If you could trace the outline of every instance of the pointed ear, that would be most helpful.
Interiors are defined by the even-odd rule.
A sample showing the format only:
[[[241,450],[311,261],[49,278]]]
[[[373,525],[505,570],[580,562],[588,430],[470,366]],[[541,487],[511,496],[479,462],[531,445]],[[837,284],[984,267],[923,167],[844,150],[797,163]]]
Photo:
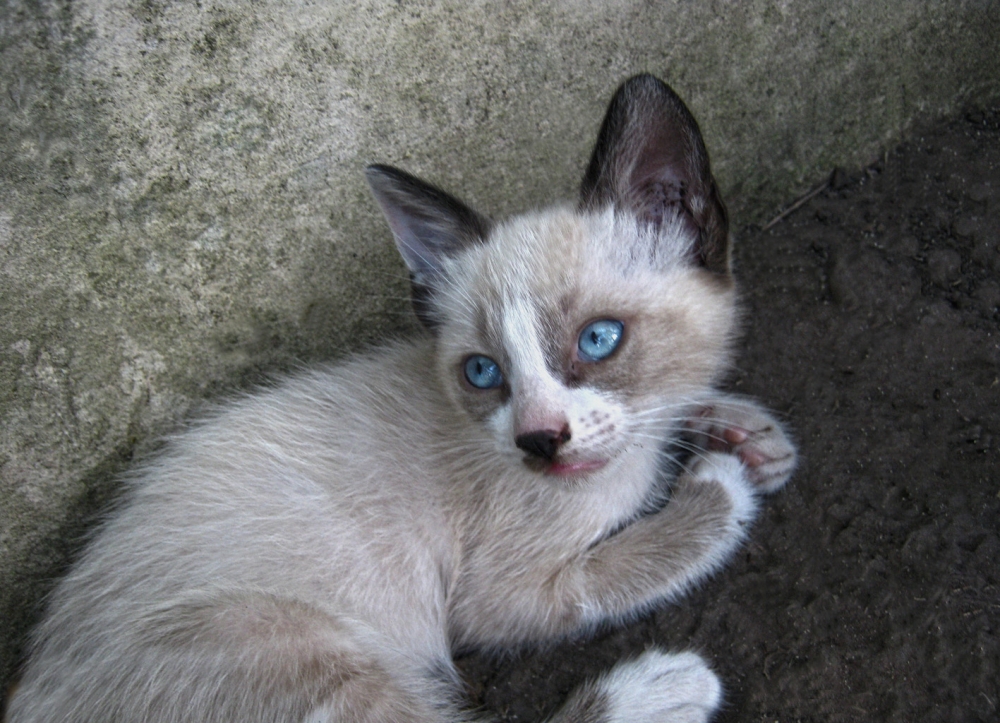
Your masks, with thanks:
[[[631,211],[642,221],[657,226],[674,217],[686,226],[697,239],[696,255],[699,263],[711,271],[730,274],[728,215],[711,172],[707,152],[697,123],[681,99],[665,83],[649,74],[634,76],[620,86],[609,105],[581,187],[580,208],[594,210],[610,205]]]
[[[410,272],[414,308],[422,323],[432,330],[436,325],[431,302],[436,287],[440,285],[443,275],[442,269],[444,259],[471,244],[484,241],[489,233],[490,221],[477,213],[453,196],[401,170],[386,165],[371,165],[366,170],[366,176],[372,191],[391,228],[398,249]]]

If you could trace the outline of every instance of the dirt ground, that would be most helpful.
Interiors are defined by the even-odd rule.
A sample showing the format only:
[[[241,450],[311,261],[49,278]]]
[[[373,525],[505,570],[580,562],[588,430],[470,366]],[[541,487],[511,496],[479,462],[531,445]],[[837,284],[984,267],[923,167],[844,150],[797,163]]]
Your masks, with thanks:
[[[747,547],[727,570],[685,600],[618,630],[497,661],[474,655],[460,661],[476,700],[508,721],[540,721],[581,679],[649,646],[699,650],[712,660],[726,685],[726,707],[718,722],[871,721],[999,721],[1000,717],[1000,281],[1000,109],[971,111],[913,134],[911,140],[862,172],[834,172],[828,188],[769,230],[745,229],[738,237],[736,261],[747,308],[745,345],[731,387],[757,397],[786,417],[801,446],[802,463],[789,488],[770,499]]]

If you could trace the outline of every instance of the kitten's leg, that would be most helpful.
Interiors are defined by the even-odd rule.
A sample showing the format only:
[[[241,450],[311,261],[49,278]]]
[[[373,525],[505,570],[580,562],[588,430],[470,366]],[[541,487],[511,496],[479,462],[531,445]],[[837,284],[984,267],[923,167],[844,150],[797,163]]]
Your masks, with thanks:
[[[770,413],[752,401],[725,395],[721,395],[703,406],[689,424],[694,431],[693,443],[702,449],[724,451],[737,455],[746,466],[749,479],[760,492],[771,493],[783,487],[789,479],[795,467],[797,459],[796,450],[782,426]]]
[[[668,505],[656,514],[644,517],[592,548],[584,558],[562,570],[555,584],[569,594],[561,600],[567,620],[575,618],[577,624],[626,616],[681,592],[719,567],[740,543],[757,510],[756,487],[749,481],[745,465],[733,453],[709,452],[696,457],[690,469],[675,481]],[[660,723],[704,723],[710,719],[721,699],[721,687],[717,678],[700,657],[692,653],[672,654],[650,651],[636,659],[616,666],[611,672],[574,692],[552,723],[622,723],[639,720]]]
[[[673,484],[669,503],[658,513],[641,518],[597,545],[562,571],[557,582],[569,595],[561,604],[579,609],[578,623],[590,623],[627,615],[679,594],[720,567],[743,539],[747,528],[757,513],[757,490],[748,478],[747,468],[736,455],[720,452],[705,452],[696,457],[690,467]]]
[[[262,593],[203,594],[172,601],[132,618],[129,628],[102,640],[72,638],[75,650],[56,650],[44,645],[11,704],[10,723],[41,723],[45,721],[117,721],[121,723],[207,723],[273,721],[327,723],[433,723],[453,719],[443,687],[412,672],[372,631],[336,618],[306,604]]]
[[[483,629],[490,633],[475,640],[496,643],[564,635],[606,621],[626,618],[663,601],[675,597],[719,568],[737,547],[758,510],[757,489],[748,479],[747,468],[735,454],[712,451],[693,456],[691,466],[672,483],[669,502],[660,511],[640,518],[588,548],[568,550],[559,555],[538,555],[528,564],[508,555],[502,559],[490,558],[476,570],[501,571],[485,581],[484,587],[499,593],[474,599],[453,613],[465,629],[479,635]],[[493,550],[506,552],[510,547],[495,545]]]
[[[721,686],[716,676],[699,656],[693,653],[670,654],[651,650],[633,660],[619,664],[604,676],[575,690],[567,702],[549,723],[704,723],[709,720],[721,701]]]

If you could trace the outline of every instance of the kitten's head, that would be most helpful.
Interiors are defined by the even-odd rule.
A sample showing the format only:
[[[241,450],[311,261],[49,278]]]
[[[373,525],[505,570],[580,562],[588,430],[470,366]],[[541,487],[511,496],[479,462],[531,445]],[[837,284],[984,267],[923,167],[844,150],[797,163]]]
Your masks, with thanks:
[[[608,109],[582,187],[578,206],[526,214],[495,225],[449,195],[397,169],[373,165],[367,175],[411,273],[415,311],[437,339],[438,371],[452,400],[470,422],[487,429],[501,455],[516,463],[557,477],[583,477],[638,449],[655,450],[668,425],[675,424],[716,380],[725,365],[734,322],[734,294],[729,262],[728,224],[697,124],[679,98],[663,83],[649,75],[632,78],[618,90]]]

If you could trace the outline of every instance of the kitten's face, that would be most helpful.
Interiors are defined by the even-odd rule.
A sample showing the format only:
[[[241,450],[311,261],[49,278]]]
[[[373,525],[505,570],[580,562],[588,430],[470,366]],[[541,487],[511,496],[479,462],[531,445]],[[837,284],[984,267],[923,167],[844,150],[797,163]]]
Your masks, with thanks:
[[[679,97],[657,78],[642,74],[622,84],[609,105],[583,181],[577,211],[559,209],[520,217],[497,226],[452,196],[396,168],[369,166],[368,178],[411,274],[415,312],[438,339],[438,372],[455,405],[492,438],[495,450],[510,463],[556,477],[581,477],[612,466],[638,450],[655,448],[716,378],[724,366],[733,323],[733,294],[729,263],[728,220],[697,124]]]
[[[453,401],[473,423],[487,429],[497,452],[510,463],[556,477],[581,477],[612,464],[633,450],[654,447],[664,438],[664,428],[674,424],[707,389],[727,363],[727,345],[733,331],[734,294],[730,278],[709,272],[692,261],[694,243],[681,223],[658,229],[646,228],[627,215],[580,213],[566,209],[519,217],[493,229],[486,243],[472,245],[445,263],[444,283],[436,300],[440,323],[438,372]]]

